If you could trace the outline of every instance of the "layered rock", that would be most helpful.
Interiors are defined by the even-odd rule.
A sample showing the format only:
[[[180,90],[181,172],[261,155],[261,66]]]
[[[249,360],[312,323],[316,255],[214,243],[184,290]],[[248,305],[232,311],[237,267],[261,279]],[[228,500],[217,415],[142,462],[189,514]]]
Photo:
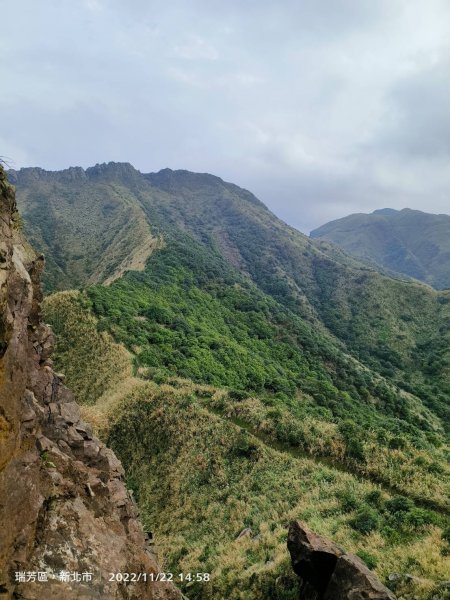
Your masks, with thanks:
[[[377,578],[357,556],[347,553],[340,547],[329,540],[315,534],[303,522],[295,521],[290,524],[288,536],[288,548],[291,555],[292,565],[301,582],[301,600],[395,600],[394,594],[380,582]]]
[[[40,320],[40,278],[44,257],[36,255],[21,234],[13,190],[0,166],[0,528],[0,598],[51,599],[179,599],[182,595],[169,583],[150,581],[159,568],[139,521],[137,509],[123,482],[123,468],[113,452],[94,436],[89,425],[83,422],[74,395],[63,385],[63,377],[53,371],[51,357],[54,340],[51,332]],[[144,574],[125,584],[109,574]]]

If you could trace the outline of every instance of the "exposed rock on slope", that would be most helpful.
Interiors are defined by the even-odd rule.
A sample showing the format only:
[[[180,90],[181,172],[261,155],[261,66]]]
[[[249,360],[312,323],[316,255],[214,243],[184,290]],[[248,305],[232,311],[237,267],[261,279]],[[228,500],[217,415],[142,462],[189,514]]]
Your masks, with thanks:
[[[329,540],[315,534],[303,523],[296,521],[290,524],[288,539],[288,545],[294,570],[300,578],[302,583],[302,600],[395,600],[395,596],[385,587],[357,556],[345,553],[343,549]]]
[[[154,573],[159,570],[155,558],[148,549],[145,535],[139,522],[136,507],[123,482],[123,469],[115,454],[93,436],[90,426],[81,421],[79,410],[73,395],[62,383],[62,377],[53,372],[51,357],[53,337],[49,329],[40,322],[40,275],[43,265],[43,256],[37,256],[22,237],[13,193],[0,166],[0,524],[0,598],[65,598],[176,599],[182,597],[170,584],[137,582],[126,585],[109,581],[109,573],[140,572]],[[92,582],[59,582],[60,571],[92,573]],[[49,581],[16,582],[16,573],[39,573]]]

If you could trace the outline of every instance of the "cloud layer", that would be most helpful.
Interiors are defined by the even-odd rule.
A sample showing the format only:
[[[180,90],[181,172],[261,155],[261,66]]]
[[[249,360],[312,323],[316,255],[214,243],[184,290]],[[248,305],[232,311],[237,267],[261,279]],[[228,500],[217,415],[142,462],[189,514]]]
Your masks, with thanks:
[[[111,160],[130,162],[145,173],[168,166],[216,174],[252,190],[278,215],[305,232],[331,219],[386,206],[416,208],[432,212],[450,212],[450,5],[447,0],[292,0],[276,1],[160,0],[82,0],[73,3],[67,0],[23,0],[2,6],[3,29],[1,42],[0,153],[9,158],[14,167],[29,166],[58,169],[73,165],[87,166]]]

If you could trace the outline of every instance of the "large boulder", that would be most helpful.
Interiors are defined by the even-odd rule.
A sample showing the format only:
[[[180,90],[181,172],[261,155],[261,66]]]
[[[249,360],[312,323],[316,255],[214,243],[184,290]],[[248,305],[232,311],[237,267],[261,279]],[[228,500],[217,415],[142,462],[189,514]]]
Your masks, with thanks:
[[[394,594],[380,582],[373,572],[368,569],[361,559],[354,555],[348,554],[340,547],[331,541],[314,533],[303,523],[299,521],[295,521],[290,524],[288,538],[288,548],[291,555],[293,569],[300,579],[302,600],[395,600]]]

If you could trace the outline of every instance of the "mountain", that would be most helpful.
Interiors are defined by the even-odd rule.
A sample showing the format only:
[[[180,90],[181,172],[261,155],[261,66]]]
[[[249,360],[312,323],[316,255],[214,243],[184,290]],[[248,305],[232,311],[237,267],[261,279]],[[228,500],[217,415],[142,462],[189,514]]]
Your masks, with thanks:
[[[311,232],[311,238],[327,240],[336,244],[355,257],[369,261],[387,269],[425,282],[437,289],[450,288],[450,216],[443,214],[436,215],[406,208],[399,211],[387,208],[377,210],[370,214],[353,214],[326,224]]]
[[[80,410],[72,393],[53,370],[51,356],[55,341],[50,329],[42,323],[40,314],[42,257],[34,253],[22,234],[12,187],[7,183],[4,171],[0,165],[0,520],[2,532],[0,539],[0,595],[4,598],[52,598],[56,600],[82,598],[106,598],[180,600],[182,596],[170,583],[133,581],[127,586],[109,576],[109,572],[129,572],[135,570],[155,574],[160,570],[137,516],[137,508],[124,484],[122,466],[112,451],[93,435],[91,426],[81,419]],[[71,576],[79,572],[79,579]]]
[[[78,171],[74,178],[69,170],[52,173],[30,168],[13,173],[26,230],[49,258],[44,316],[59,337],[55,361],[83,403],[83,414],[121,457],[147,529],[156,532],[163,557],[170,570],[213,574],[208,581],[183,581],[181,587],[192,599],[274,597],[287,600],[298,596],[286,551],[284,523],[300,518],[320,533],[358,553],[387,583],[392,572],[411,574],[423,581],[405,579],[398,593],[409,593],[411,585],[419,599],[442,593],[442,581],[447,579],[449,389],[450,389],[450,292],[438,292],[416,281],[392,279],[322,240],[311,240],[278,219],[251,193],[212,175],[168,170],[144,175],[129,165],[109,164]],[[118,214],[139,214],[139,221],[155,242],[137,271],[128,259],[139,250],[124,221],[112,237],[104,238],[104,251],[100,252],[92,224],[109,236],[110,215],[104,209],[112,195]],[[86,230],[86,243],[77,247],[77,259],[66,234],[76,224],[81,235]],[[115,252],[110,252],[107,239],[122,250],[119,272]]]

